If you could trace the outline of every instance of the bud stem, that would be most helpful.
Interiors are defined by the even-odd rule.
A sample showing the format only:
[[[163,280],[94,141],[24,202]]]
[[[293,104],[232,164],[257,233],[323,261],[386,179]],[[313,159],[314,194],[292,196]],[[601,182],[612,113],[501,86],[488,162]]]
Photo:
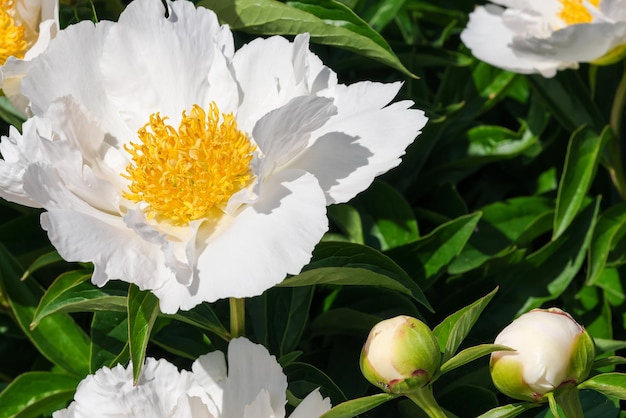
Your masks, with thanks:
[[[583,410],[580,401],[577,387],[574,385],[569,385],[565,387],[560,388],[551,393],[547,394],[551,411],[556,418],[584,418]]]
[[[447,418],[447,416],[440,406],[439,406],[434,397],[432,390],[432,386],[426,385],[416,391],[404,394],[417,405],[431,418]]]
[[[245,299],[241,298],[235,298],[231,297],[229,300],[230,310],[230,334],[231,338],[235,338],[240,337],[245,335]]]

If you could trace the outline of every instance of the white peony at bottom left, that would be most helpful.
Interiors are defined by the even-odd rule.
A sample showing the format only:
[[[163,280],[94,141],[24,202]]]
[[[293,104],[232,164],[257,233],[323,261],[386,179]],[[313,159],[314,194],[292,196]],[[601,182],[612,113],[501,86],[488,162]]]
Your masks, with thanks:
[[[176,366],[163,359],[147,358],[138,381],[134,385],[132,366],[103,367],[94,374],[88,376],[78,385],[73,402],[65,409],[55,412],[52,418],[87,417],[147,417],[190,418],[269,417],[281,418],[286,416],[285,406],[286,402],[287,379],[276,359],[261,345],[253,343],[243,337],[230,341],[228,349],[228,371],[223,352],[217,351],[201,356],[193,363],[191,371],[179,371]],[[295,418],[318,418],[332,407],[330,401],[315,390],[302,401],[289,417]]]

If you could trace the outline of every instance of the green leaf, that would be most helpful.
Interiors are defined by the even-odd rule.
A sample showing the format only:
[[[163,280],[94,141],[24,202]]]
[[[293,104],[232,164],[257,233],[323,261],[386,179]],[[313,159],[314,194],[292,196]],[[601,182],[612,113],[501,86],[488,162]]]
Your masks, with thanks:
[[[587,284],[592,285],[597,283],[606,265],[610,253],[613,247],[626,230],[626,204],[622,203],[613,206],[599,216],[593,235],[589,252],[589,265],[587,277]]]
[[[369,25],[378,31],[383,30],[395,17],[405,4],[406,0],[384,0],[382,1],[378,1],[371,5],[370,9],[363,14],[369,18],[367,18]]]
[[[535,94],[541,98],[561,125],[571,133],[585,124],[599,133],[605,124],[601,113],[591,98],[590,92],[581,79],[581,74],[576,71],[560,71],[556,77],[548,79],[539,75],[531,75],[526,77]]]
[[[626,373],[606,373],[594,376],[577,386],[580,389],[590,389],[601,393],[607,396],[617,398],[622,400],[626,400]]]
[[[397,291],[409,296],[429,309],[432,310],[419,286],[389,257],[369,247],[351,243],[329,242],[321,242],[314,251],[313,259],[303,270],[299,275],[288,278],[278,285],[282,287],[294,287],[324,284],[375,286]]]
[[[142,291],[136,286],[131,284],[129,288],[128,297],[128,326],[130,355],[133,367],[133,376],[135,384],[139,377],[144,362],[146,349],[153,325],[159,312],[159,303],[158,298],[148,291]]]
[[[351,335],[361,337],[368,334],[372,327],[382,320],[380,317],[361,312],[355,309],[343,308],[331,309],[321,314],[315,318],[311,325],[311,332],[313,336]]]
[[[172,315],[167,315],[179,321],[190,324],[220,336],[224,341],[228,341],[230,338],[228,330],[224,327],[212,308],[208,303],[203,303],[188,311],[180,311]]]
[[[461,274],[483,265],[487,261],[509,252],[511,248],[525,246],[544,233],[551,230],[554,210],[554,200],[541,197],[518,197],[484,206],[481,210],[483,215],[476,227],[477,232],[473,234],[459,256],[450,265],[447,271],[451,274]]]
[[[334,404],[348,400],[341,390],[328,375],[314,366],[306,363],[298,362],[294,361],[286,365],[283,370],[287,377],[291,388],[302,384],[307,384],[314,388],[318,388],[330,396]]]
[[[26,120],[25,116],[19,113],[6,97],[6,96],[0,94],[0,118],[7,122],[9,124],[14,126],[18,129],[21,130],[22,123]]]
[[[488,337],[493,339],[493,332],[506,326],[514,317],[559,297],[567,288],[579,272],[584,260],[590,242],[595,220],[599,207],[599,200],[597,200],[582,211],[570,226],[557,240],[550,242],[537,251],[531,254],[524,260],[494,273],[493,281],[501,286],[498,296],[490,305],[486,313],[486,325],[482,328],[492,330]]]
[[[443,271],[461,251],[467,242],[481,216],[481,212],[457,218],[440,226],[429,234],[412,243],[389,250],[385,253],[396,261],[412,277],[420,283],[426,284],[426,281],[435,277]]]
[[[370,246],[384,251],[402,245],[415,241],[419,238],[417,223],[412,208],[403,196],[394,188],[379,180],[375,180],[369,188],[352,199],[350,204],[358,209],[362,223],[362,230],[365,234],[365,243]]]
[[[199,356],[215,350],[207,340],[204,334],[199,328],[187,324],[174,321],[169,318],[157,318],[157,324],[154,329],[159,331],[154,333],[150,339],[151,343],[155,344],[171,353],[190,360],[196,360]],[[165,326],[159,326],[161,321],[167,322]]]
[[[79,270],[61,274],[50,286],[46,291],[40,301],[32,321],[31,328],[37,327],[40,321],[48,316],[57,312],[115,311],[125,312],[127,301],[125,291],[115,289],[114,285],[106,289],[99,288],[88,282],[91,277],[91,272]]]
[[[573,133],[569,142],[565,165],[559,186],[556,207],[554,226],[553,240],[559,237],[571,223],[580,210],[596,172],[604,145],[613,136],[610,127],[605,128],[599,137],[591,128],[582,127]]]
[[[527,402],[525,403],[519,403],[506,405],[491,409],[491,410],[479,416],[478,418],[512,418],[517,416],[530,409],[539,407],[544,405]]]
[[[197,4],[215,11],[222,22],[227,23],[233,30],[242,30],[253,34],[274,35],[294,35],[308,32],[313,42],[342,48],[381,62],[411,77],[415,77],[398,59],[382,36],[375,31],[343,4],[332,0],[312,0],[290,1],[285,4],[275,0],[238,0],[226,2],[218,0],[202,0]]]
[[[26,270],[22,276],[20,280],[25,280],[28,276],[37,270],[43,267],[57,263],[63,261],[62,257],[55,251],[53,251],[42,255],[35,260]]]
[[[128,360],[129,355],[128,350],[128,320],[126,312],[95,312],[91,324],[90,374],[104,366],[111,367],[119,363],[125,364]]]
[[[514,351],[514,350],[502,345],[490,344],[483,344],[475,346],[463,350],[442,364],[439,371],[439,375],[446,373],[470,362],[483,356],[496,351]]]
[[[72,399],[77,386],[81,379],[78,377],[60,373],[44,372],[28,372],[16,377],[0,394],[0,418],[20,418],[35,417],[45,414],[49,414],[64,407],[66,402]]]
[[[360,214],[359,213],[356,208],[348,204],[338,204],[336,205],[332,205],[327,208],[328,216],[333,223],[347,238],[351,242],[359,244],[364,244],[364,239],[363,228]]]
[[[399,395],[383,393],[350,400],[337,405],[325,413],[319,418],[350,418],[358,416],[360,414],[367,412],[382,404],[398,397]]]
[[[0,294],[4,295],[9,302],[11,310],[19,326],[39,352],[54,364],[67,372],[81,377],[87,375],[89,371],[89,340],[87,336],[69,315],[60,313],[52,315],[42,320],[35,329],[30,328],[37,304],[43,293],[42,289],[31,279],[20,281],[23,269],[1,243],[0,246]]]
[[[443,363],[447,362],[454,354],[465,338],[468,334],[482,312],[491,300],[498,290],[497,288],[488,294],[444,319],[441,323],[434,328],[433,332],[438,341],[441,350],[444,354],[442,360]]]
[[[624,364],[626,364],[626,358],[619,356],[610,356],[608,357],[599,359],[594,362],[593,368],[596,369],[602,368],[608,366]]]

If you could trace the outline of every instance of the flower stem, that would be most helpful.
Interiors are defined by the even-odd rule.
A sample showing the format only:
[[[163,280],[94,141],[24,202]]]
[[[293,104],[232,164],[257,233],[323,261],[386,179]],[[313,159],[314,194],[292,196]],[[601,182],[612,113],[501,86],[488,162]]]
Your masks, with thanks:
[[[580,401],[577,387],[573,385],[568,385],[567,387],[558,389],[554,392],[548,394],[548,397],[550,408],[554,416],[558,418],[584,418],[583,410]]]
[[[440,406],[439,406],[434,397],[432,390],[432,386],[428,385],[414,392],[409,393],[404,395],[410,399],[417,405],[431,418],[446,418],[447,416]]]
[[[231,338],[236,338],[245,335],[245,299],[241,298],[235,298],[231,297],[229,300],[230,312],[230,330]]]
[[[626,102],[626,67],[618,86],[614,98],[610,116],[610,125],[613,133],[613,137],[611,141],[608,145],[607,162],[608,169],[612,181],[622,198],[626,201],[626,180],[624,177],[624,168],[623,166],[620,142],[621,138],[621,122]]]

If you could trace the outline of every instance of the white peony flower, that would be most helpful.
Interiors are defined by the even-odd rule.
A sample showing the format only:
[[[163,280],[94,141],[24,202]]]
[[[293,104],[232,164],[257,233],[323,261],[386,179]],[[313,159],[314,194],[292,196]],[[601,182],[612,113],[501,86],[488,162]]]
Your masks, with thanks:
[[[584,328],[567,313],[557,308],[535,309],[521,316],[499,333],[494,343],[512,348],[517,351],[500,351],[492,353],[490,364],[491,374],[495,385],[500,391],[513,398],[534,401],[540,401],[546,393],[550,392],[565,384],[578,384],[588,376],[595,357],[593,341]]]
[[[178,371],[176,367],[165,360],[147,358],[137,384],[133,384],[132,368],[119,365],[112,369],[105,367],[81,381],[76,391],[74,400],[67,408],[54,413],[53,418],[107,417],[112,418],[150,417],[157,418],[285,418],[287,379],[275,358],[261,345],[255,344],[244,338],[237,338],[228,344],[228,372],[223,352],[214,352],[199,357],[192,366],[192,372]],[[316,389],[302,401],[290,416],[294,418],[317,418],[330,409],[331,405],[328,398],[323,398]]]
[[[583,62],[602,64],[609,64],[622,58],[626,52],[626,0],[492,0],[493,4],[478,7],[470,15],[469,23],[461,35],[461,39],[477,58],[497,67],[522,74],[539,73],[546,77],[553,77],[559,69],[578,68],[578,63]]]
[[[255,296],[283,280],[287,274],[297,274],[310,259],[313,249],[327,229],[326,205],[347,201],[370,185],[374,177],[397,165],[406,147],[428,120],[420,110],[410,109],[410,100],[389,104],[402,85],[362,82],[347,86],[308,49],[308,35],[297,36],[293,43],[281,37],[257,39],[235,52],[231,33],[227,26],[220,26],[214,13],[184,0],[168,3],[167,15],[161,0],[135,0],[124,10],[118,22],[81,22],[62,31],[32,66],[21,87],[35,116],[24,124],[21,136],[14,128],[0,145],[0,196],[14,202],[47,209],[40,220],[54,246],[67,261],[94,262],[93,283],[102,287],[110,278],[131,282],[158,295],[162,312],[170,313],[222,298]]]
[[[0,0],[0,88],[18,110],[24,112],[27,101],[20,93],[20,81],[28,71],[30,60],[42,53],[59,30],[59,7],[58,0]]]

